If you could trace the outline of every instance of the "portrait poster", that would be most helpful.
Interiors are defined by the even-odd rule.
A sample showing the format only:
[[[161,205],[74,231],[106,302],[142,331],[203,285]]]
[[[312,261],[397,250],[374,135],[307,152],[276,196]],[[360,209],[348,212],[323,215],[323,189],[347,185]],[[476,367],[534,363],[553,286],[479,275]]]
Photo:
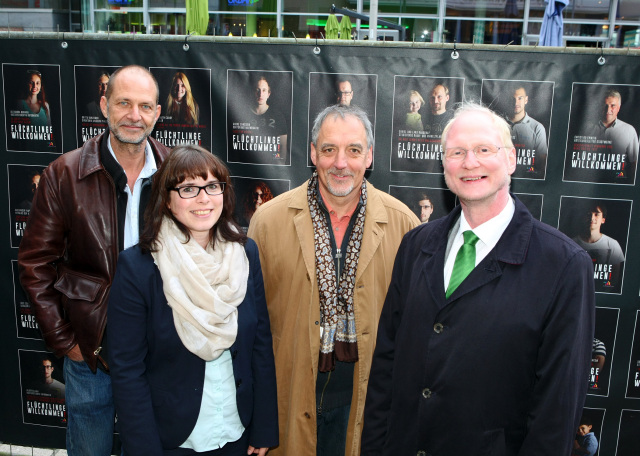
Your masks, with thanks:
[[[307,142],[308,146],[307,163],[309,167],[313,166],[310,157],[310,146],[312,139],[312,130],[315,119],[320,112],[329,106],[337,104],[358,106],[365,112],[372,126],[372,130],[375,138],[377,88],[377,74],[322,73],[309,72],[309,109]],[[374,170],[375,155],[374,151],[374,160],[369,168]]]
[[[541,220],[543,203],[543,194],[514,193],[519,200],[523,203],[535,219]]]
[[[65,387],[63,377],[63,361],[50,353],[42,351],[34,351],[18,349],[23,417],[24,423],[58,427],[65,427],[67,422],[67,414],[65,400]]]
[[[6,150],[13,152],[33,152],[62,153],[62,131],[60,70],[59,65],[31,65],[2,63],[5,123]]]
[[[391,171],[434,173],[443,173],[441,139],[442,131],[454,114],[454,105],[464,100],[464,78],[449,78],[396,76],[394,78],[394,92],[390,167]]]
[[[574,451],[572,451],[571,456],[575,456],[591,454],[595,456],[599,455],[601,440],[602,430],[606,409],[600,408],[590,408],[584,407],[580,421],[587,426],[584,430],[591,434],[588,438],[591,442],[595,441],[597,445],[595,452],[591,453],[585,452],[586,448],[584,437],[580,431],[580,425],[577,430],[574,441]]]
[[[115,66],[98,66],[74,65],[75,90],[77,146],[78,148],[88,140],[103,133],[108,128],[107,120],[104,116],[101,109],[100,102],[102,96],[106,96],[106,91],[111,74],[119,67]]]
[[[447,189],[422,187],[415,187],[399,186],[389,185],[389,194],[406,204],[416,215],[420,219],[421,223],[427,223],[448,214],[456,206],[456,198],[454,194]]]
[[[16,164],[7,164],[8,183],[10,234],[11,247],[18,248],[23,235],[27,220],[31,209],[33,196],[39,185],[40,177],[44,167],[40,166]]]
[[[636,455],[640,454],[640,410],[636,410],[622,409],[621,411],[617,445],[615,456],[623,456]]]
[[[13,283],[13,290],[17,336],[18,338],[33,339],[42,339],[40,330],[33,311],[19,280],[19,274],[17,261],[11,259]]]
[[[640,102],[640,92],[637,85],[619,85],[583,83],[573,83],[572,90],[568,133],[565,157],[563,180],[570,181],[627,185],[634,185],[639,147],[638,136],[638,128],[640,124],[640,111],[636,108]]]
[[[167,68],[151,67],[150,71],[158,81],[160,92],[161,113],[151,137],[170,148],[182,144],[196,144],[211,152],[212,131],[211,126],[212,119],[211,104],[211,70],[207,68]]]
[[[517,163],[515,171],[512,175],[513,178],[532,179],[544,179],[548,154],[548,143],[552,114],[554,87],[555,83],[547,81],[533,81],[486,79],[482,81],[481,98],[483,105],[487,106],[505,119],[509,125],[513,144],[516,150]]]
[[[596,307],[595,331],[592,349],[592,357],[588,385],[589,383],[588,395],[608,396],[612,364],[615,347],[618,323],[619,309],[615,308]]]
[[[640,320],[639,322],[640,315],[640,311],[636,311],[636,319],[634,329],[634,333],[632,342],[632,346],[629,364],[626,395],[625,397],[630,398],[640,399]]]
[[[594,269],[595,290],[600,293],[621,294],[622,290],[625,263],[632,206],[632,200],[608,199],[598,199],[568,196],[561,196],[559,222],[558,229],[571,238],[587,252],[592,258]]]
[[[267,179],[232,176],[231,178],[236,197],[236,202],[234,216],[236,220],[246,233],[251,219],[258,207],[290,189],[290,180],[278,179]]]
[[[269,71],[227,70],[227,161],[250,164],[290,166],[291,162],[290,152],[291,142],[293,75],[292,71]]]

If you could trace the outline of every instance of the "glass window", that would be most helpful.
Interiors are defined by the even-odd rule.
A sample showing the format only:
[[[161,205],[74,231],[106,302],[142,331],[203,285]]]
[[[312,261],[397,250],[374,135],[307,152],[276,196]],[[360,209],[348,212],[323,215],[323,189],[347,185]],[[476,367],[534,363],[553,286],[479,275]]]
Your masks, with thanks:
[[[427,42],[440,42],[439,36],[437,38],[437,19],[402,19],[402,25],[407,27],[406,41]]]
[[[69,2],[62,0],[0,0],[0,8],[30,8],[53,9],[69,9]]]
[[[640,20],[640,3],[636,0],[619,0],[617,11],[617,17],[621,20],[637,21]]]
[[[277,12],[277,0],[218,0],[219,10],[224,11],[232,12],[240,14],[244,12]],[[211,3],[210,5],[210,11],[211,9]]]
[[[404,0],[400,1],[388,0],[382,0],[378,2],[378,12],[385,14],[407,13],[410,14],[437,14],[438,0]],[[351,9],[355,11],[357,8],[357,0],[344,1],[344,7]],[[370,1],[363,1],[363,14],[369,14],[370,8]],[[470,0],[463,0],[468,3]]]
[[[609,15],[610,3],[608,0],[578,0],[574,2],[572,1],[565,9],[563,14],[565,20],[570,19],[604,20],[608,20]]]
[[[512,42],[520,45],[522,37],[522,22],[500,21],[466,20],[458,20],[449,20],[445,21],[445,29],[443,35],[443,41],[449,43],[454,41],[460,43],[493,44],[507,44]]]
[[[186,22],[186,14],[166,13],[150,13],[150,21],[151,33],[156,34],[185,34],[186,30],[185,26]]]
[[[330,13],[330,9],[333,4],[339,8],[347,8],[355,11],[356,7],[349,4],[349,2],[342,0],[325,0],[311,1],[289,0],[283,0],[283,11],[286,13],[301,13],[322,15],[326,15]]]
[[[488,0],[471,2],[467,0],[446,0],[446,16],[471,17],[512,18],[523,18],[524,10],[524,0]]]
[[[143,13],[130,13],[124,14],[120,12],[96,12],[95,23],[96,31],[108,31],[116,33],[133,33],[135,28],[135,33],[146,33],[146,29],[143,24]]]
[[[128,7],[143,8],[143,0],[97,0],[95,5],[96,9],[119,9],[123,7]]]
[[[617,47],[625,47],[636,48],[640,47],[640,28],[637,26],[620,26],[616,31],[616,41],[611,45]]]
[[[149,0],[148,4],[150,8],[186,8],[186,0]]]

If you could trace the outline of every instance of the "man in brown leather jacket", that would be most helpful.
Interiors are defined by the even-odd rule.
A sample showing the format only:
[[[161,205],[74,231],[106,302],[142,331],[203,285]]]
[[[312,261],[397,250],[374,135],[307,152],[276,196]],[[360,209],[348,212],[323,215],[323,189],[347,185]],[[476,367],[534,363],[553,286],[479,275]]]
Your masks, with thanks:
[[[119,252],[137,242],[144,211],[150,193],[151,177],[169,151],[166,147],[149,137],[160,114],[158,86],[150,71],[138,66],[126,66],[114,72],[100,104],[109,126],[105,133],[89,140],[81,148],[65,154],[56,160],[43,172],[18,255],[21,282],[33,307],[46,344],[59,357],[64,356],[64,375],[68,416],[67,437],[67,451],[70,456],[110,455],[112,450],[114,414],[110,379],[103,349],[107,310],[107,299]]]

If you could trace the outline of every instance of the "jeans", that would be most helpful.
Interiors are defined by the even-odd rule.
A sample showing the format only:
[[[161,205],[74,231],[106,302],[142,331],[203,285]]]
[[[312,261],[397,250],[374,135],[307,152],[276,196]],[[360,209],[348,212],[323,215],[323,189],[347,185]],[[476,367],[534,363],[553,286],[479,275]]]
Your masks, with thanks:
[[[327,410],[323,410],[321,414],[317,416],[317,445],[316,456],[337,456],[344,455],[345,451],[348,423],[350,411],[350,405],[340,407]]]
[[[69,456],[107,456],[112,454],[115,411],[113,400],[110,376],[100,369],[94,374],[85,362],[77,362],[65,357],[64,362],[65,397],[68,419],[66,438],[67,452]]]

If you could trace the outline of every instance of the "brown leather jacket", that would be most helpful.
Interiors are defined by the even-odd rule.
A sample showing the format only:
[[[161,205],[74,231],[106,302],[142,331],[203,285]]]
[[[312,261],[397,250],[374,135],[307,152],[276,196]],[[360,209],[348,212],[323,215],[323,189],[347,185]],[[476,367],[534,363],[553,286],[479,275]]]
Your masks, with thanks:
[[[46,344],[58,357],[65,356],[77,343],[89,368],[95,371],[100,357],[101,345],[106,324],[108,293],[114,274],[119,251],[116,191],[114,180],[103,166],[100,157],[100,150],[105,134],[89,139],[81,148],[64,154],[49,165],[42,175],[19,250],[18,257],[21,283],[32,305]],[[148,137],[158,167],[169,152],[169,148]]]

